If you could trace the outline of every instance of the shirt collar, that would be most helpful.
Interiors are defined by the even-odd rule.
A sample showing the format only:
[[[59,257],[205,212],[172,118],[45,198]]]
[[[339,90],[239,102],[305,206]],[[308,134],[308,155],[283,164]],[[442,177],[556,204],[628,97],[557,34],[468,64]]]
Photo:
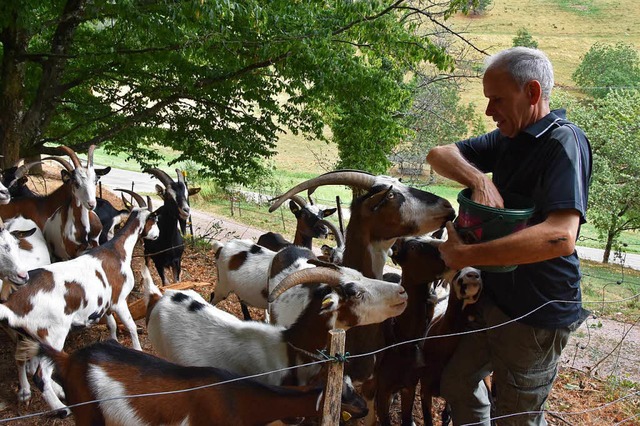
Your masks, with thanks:
[[[566,109],[558,109],[552,111],[544,117],[526,128],[523,131],[537,139],[544,135],[558,120],[566,119]]]

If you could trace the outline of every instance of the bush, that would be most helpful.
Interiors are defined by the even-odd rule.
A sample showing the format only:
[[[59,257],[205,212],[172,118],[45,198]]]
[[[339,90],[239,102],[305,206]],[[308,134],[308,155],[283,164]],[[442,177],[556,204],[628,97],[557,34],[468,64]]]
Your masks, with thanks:
[[[517,33],[516,37],[513,38],[513,47],[519,46],[537,49],[538,47],[538,42],[534,40],[532,36],[526,28],[520,28]]]

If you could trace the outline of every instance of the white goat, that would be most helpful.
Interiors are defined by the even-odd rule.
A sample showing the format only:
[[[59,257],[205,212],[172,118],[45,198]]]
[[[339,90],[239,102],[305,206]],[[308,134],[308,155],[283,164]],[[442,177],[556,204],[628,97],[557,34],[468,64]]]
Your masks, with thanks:
[[[209,305],[196,292],[167,290],[163,297],[151,281],[148,271],[143,274],[145,286],[145,297],[148,301],[147,316],[149,337],[160,355],[175,362],[187,365],[217,367],[243,375],[259,374],[309,362],[317,351],[326,347],[326,333],[333,328],[347,329],[355,326],[376,323],[400,314],[406,306],[406,295],[403,288],[399,285],[366,278],[356,271],[346,268],[312,268],[289,275],[271,294],[269,298],[274,299],[289,288],[302,284],[316,284],[309,287],[314,298],[296,324],[289,328],[257,322],[242,321],[235,316]],[[275,372],[259,378],[263,382],[271,384],[305,384],[321,367],[314,365],[298,369]],[[321,281],[329,285],[319,285]]]
[[[139,237],[154,239],[158,237],[157,217],[145,209],[134,209],[123,227],[112,240],[88,253],[68,261],[55,263],[33,271],[27,285],[23,285],[10,295],[6,303],[0,305],[0,320],[5,320],[10,327],[22,329],[58,350],[62,349],[67,335],[72,326],[89,326],[99,321],[105,314],[112,338],[116,339],[116,324],[112,313],[116,313],[128,329],[134,349],[141,349],[137,334],[137,329],[127,305],[127,297],[135,284],[131,263],[133,249]],[[62,396],[61,388],[55,388],[51,379],[52,367],[47,363],[40,364],[43,384],[43,396],[52,409],[64,409],[61,414],[65,415],[69,413],[56,394]],[[19,399],[25,402],[31,395],[24,362],[19,362]],[[143,199],[136,194],[139,205],[144,206]]]

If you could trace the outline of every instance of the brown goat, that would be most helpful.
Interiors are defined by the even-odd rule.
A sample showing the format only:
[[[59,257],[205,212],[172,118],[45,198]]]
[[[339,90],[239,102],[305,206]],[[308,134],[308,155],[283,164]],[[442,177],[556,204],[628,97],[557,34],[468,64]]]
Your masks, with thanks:
[[[68,354],[32,340],[23,340],[15,356],[26,359],[36,356],[43,356],[52,360],[56,375],[61,382],[77,425],[138,424],[155,425],[179,424],[190,425],[261,425],[280,419],[318,416],[323,394],[323,387],[283,387],[267,385],[251,379],[238,380],[238,376],[224,370],[208,367],[187,367],[172,363],[152,355],[124,347],[112,340],[96,343]],[[351,399],[360,399],[356,394],[343,392],[343,407],[350,407],[357,416],[362,416],[366,409],[364,401],[352,403]],[[161,395],[135,396],[160,392]]]

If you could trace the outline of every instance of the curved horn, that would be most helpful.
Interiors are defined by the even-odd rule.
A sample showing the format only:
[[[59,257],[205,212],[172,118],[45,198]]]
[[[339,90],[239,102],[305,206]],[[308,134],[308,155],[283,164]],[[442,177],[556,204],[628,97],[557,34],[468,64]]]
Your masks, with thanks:
[[[89,148],[87,154],[87,167],[93,167],[93,156],[96,145],[94,145],[92,144]]]
[[[147,197],[147,208],[151,211],[153,211],[152,199],[151,198],[148,194]]]
[[[293,195],[289,198],[301,207],[303,207],[307,205],[309,203],[304,198],[296,194],[297,195]]]
[[[293,287],[301,284],[318,283],[326,283],[331,286],[339,285],[342,274],[337,270],[326,267],[315,267],[296,271],[283,279],[271,292],[268,297],[268,302],[272,303],[276,299],[287,290]]]
[[[116,191],[120,191],[128,194],[132,196],[136,201],[141,208],[147,208],[147,205],[142,197],[138,194],[134,192],[127,189],[120,189],[118,188],[114,190]]]
[[[335,225],[331,222],[327,220],[323,219],[322,218],[319,222],[323,224],[328,227],[333,234],[336,240],[336,243],[338,247],[343,247],[344,245],[344,237],[343,235]]]
[[[284,194],[274,199],[274,204],[269,208],[269,212],[273,212],[285,201],[293,195],[305,190],[325,185],[339,184],[357,187],[368,190],[372,187],[375,181],[375,176],[366,172],[355,170],[340,170],[329,172],[301,183],[292,188]]]
[[[75,168],[82,168],[79,158],[78,158],[76,153],[70,148],[66,146],[62,145],[61,145],[56,148],[60,151],[61,151],[70,157]]]
[[[182,172],[179,168],[177,168],[175,169],[177,174],[178,180],[176,181],[180,182],[185,183],[184,180],[184,176]]]
[[[158,168],[151,168],[143,170],[143,172],[151,174],[157,178],[165,187],[169,187],[174,181],[172,179],[167,173],[162,170]]]
[[[69,162],[62,158],[57,156],[52,156],[48,157],[45,157],[40,161],[53,160],[61,164],[67,171],[71,173],[74,169]]]
[[[23,177],[28,173],[29,169],[37,164],[39,164],[43,162],[43,160],[39,160],[30,163],[26,163],[22,165],[17,168],[15,174],[15,178],[12,184],[16,181]]]

